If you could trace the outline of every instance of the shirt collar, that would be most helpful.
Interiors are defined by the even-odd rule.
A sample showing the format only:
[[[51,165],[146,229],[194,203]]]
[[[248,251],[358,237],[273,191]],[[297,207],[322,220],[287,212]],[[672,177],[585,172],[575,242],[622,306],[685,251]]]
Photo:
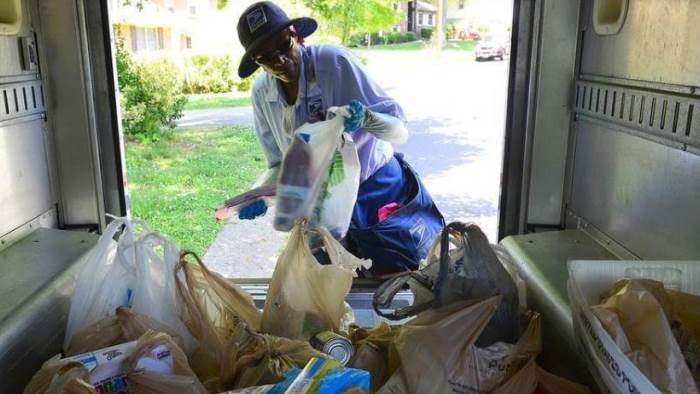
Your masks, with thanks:
[[[286,102],[280,90],[280,84],[275,78],[268,74],[267,75],[268,80],[267,91],[265,97],[267,102],[278,102],[286,104]],[[306,85],[306,69],[304,61],[304,55],[302,47],[298,45],[297,48],[299,59],[300,74],[299,81],[299,89],[297,98],[297,102],[302,98],[306,98],[306,89],[304,88]]]

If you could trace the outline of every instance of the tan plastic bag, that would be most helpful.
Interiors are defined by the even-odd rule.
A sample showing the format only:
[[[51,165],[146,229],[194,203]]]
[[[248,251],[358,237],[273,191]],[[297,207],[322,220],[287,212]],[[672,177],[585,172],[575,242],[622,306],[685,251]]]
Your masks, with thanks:
[[[532,314],[529,325],[516,344],[508,344],[499,342],[485,348],[479,348],[473,345],[475,341],[494,314],[501,299],[500,295],[481,301],[470,301],[452,304],[437,310],[430,310],[420,313],[415,320],[407,323],[401,330],[396,340],[396,346],[400,357],[404,379],[409,392],[419,393],[426,392],[489,392],[501,386],[541,351],[541,326],[539,314]]]
[[[183,345],[182,339],[177,336],[170,328],[145,315],[134,312],[124,306],[116,309],[116,314],[93,324],[78,332],[72,337],[70,345],[66,351],[66,356],[77,355],[96,350],[136,340],[150,330],[156,332],[162,332],[171,336],[182,349]]]
[[[25,388],[23,394],[97,394],[93,386],[89,384],[89,372],[83,365],[77,362],[61,361],[59,354],[44,363],[39,371],[34,375],[29,383]]]
[[[611,295],[602,304],[592,307],[592,311],[620,349],[659,390],[666,393],[698,393],[697,385],[674,335],[670,321],[679,324],[681,320],[692,321],[693,317],[687,318],[675,317],[683,307],[680,303],[676,303],[681,297],[676,294],[672,297],[665,291],[661,282],[644,279],[634,279],[616,283],[612,288]],[[692,323],[687,323],[688,330],[692,330]],[[684,298],[687,302],[690,298]]]
[[[399,357],[393,342],[401,327],[392,327],[385,322],[381,322],[374,327],[368,329],[355,326],[351,327],[349,337],[353,344],[355,349],[355,354],[348,364],[349,367],[369,371],[371,375],[372,392],[376,392],[380,387],[384,386],[388,379],[399,368],[400,364]]]
[[[369,268],[370,262],[355,257],[346,250],[322,227],[312,230],[306,230],[306,220],[299,220],[291,232],[286,247],[279,258],[273,274],[264,309],[262,320],[262,331],[273,335],[306,341],[316,334],[323,331],[338,331],[345,312],[344,300],[350,289],[356,269],[362,267]],[[307,240],[307,231],[318,234],[330,258],[331,265],[320,265],[310,251]]]
[[[233,389],[277,383],[281,381],[285,372],[291,368],[303,368],[312,357],[327,357],[315,349],[307,342],[298,341],[264,334],[258,334],[250,331],[245,335],[241,335],[239,339],[229,344],[230,351],[222,369],[222,381],[224,389]]]
[[[199,342],[199,347],[190,358],[193,368],[207,389],[213,392],[221,391],[221,379],[222,366],[230,351],[229,343],[247,333],[246,328],[259,330],[261,315],[251,296],[239,287],[207,269],[197,255],[191,252],[183,252],[175,273],[178,296],[181,300],[180,316],[193,335]],[[194,258],[194,263],[187,260],[188,256]]]
[[[138,340],[135,349],[125,362],[129,391],[136,394],[142,393],[155,394],[189,393],[196,394],[207,394],[208,392],[201,383],[189,365],[185,354],[170,336],[166,334],[149,331]],[[142,372],[138,372],[138,366],[143,357],[159,345],[166,345],[169,349],[173,359],[172,374],[161,374]]]

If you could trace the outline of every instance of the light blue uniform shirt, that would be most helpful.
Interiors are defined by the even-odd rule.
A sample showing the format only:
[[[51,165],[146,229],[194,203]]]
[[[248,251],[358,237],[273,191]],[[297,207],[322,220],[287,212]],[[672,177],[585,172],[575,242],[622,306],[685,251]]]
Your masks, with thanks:
[[[252,93],[256,134],[267,158],[269,170],[256,184],[261,184],[275,181],[283,155],[291,143],[293,131],[304,123],[324,120],[327,109],[331,107],[348,105],[353,98],[363,103],[371,111],[391,115],[404,121],[403,111],[396,101],[389,97],[369,76],[353,54],[341,47],[333,45],[300,46],[300,71],[299,90],[296,103],[291,106],[286,103],[285,97],[278,80],[264,72],[254,82]],[[361,182],[365,181],[392,158],[394,152],[391,143],[381,140],[361,128],[353,136],[357,146],[361,167]],[[307,84],[307,73],[316,76]],[[309,60],[313,65],[313,71],[308,66]]]

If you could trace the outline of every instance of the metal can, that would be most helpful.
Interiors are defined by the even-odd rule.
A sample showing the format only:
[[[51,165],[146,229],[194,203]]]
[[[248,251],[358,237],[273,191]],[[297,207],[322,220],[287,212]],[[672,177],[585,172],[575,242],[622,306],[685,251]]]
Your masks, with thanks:
[[[347,364],[353,355],[354,349],[350,340],[340,335],[330,331],[325,331],[316,335],[310,339],[311,346],[323,353],[327,354],[339,361],[344,365]]]

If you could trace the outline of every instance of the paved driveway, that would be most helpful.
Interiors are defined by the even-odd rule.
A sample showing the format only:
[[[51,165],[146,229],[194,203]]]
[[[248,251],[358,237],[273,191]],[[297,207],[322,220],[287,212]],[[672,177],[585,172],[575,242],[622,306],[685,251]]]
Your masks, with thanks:
[[[410,138],[407,144],[396,147],[422,176],[424,182],[448,221],[455,220],[474,221],[482,227],[492,242],[496,241],[498,204],[500,189],[501,160],[507,86],[508,62],[474,62],[468,52],[447,52],[437,55],[429,51],[372,52],[369,56],[369,72],[404,108],[409,124]],[[204,258],[208,265],[227,276],[238,277],[261,277],[271,275],[276,256],[284,242],[284,234],[276,233],[270,226],[271,214],[252,222],[233,221],[224,227]],[[209,124],[252,124],[251,108],[244,108],[189,111],[181,120],[179,125],[190,126]]]

